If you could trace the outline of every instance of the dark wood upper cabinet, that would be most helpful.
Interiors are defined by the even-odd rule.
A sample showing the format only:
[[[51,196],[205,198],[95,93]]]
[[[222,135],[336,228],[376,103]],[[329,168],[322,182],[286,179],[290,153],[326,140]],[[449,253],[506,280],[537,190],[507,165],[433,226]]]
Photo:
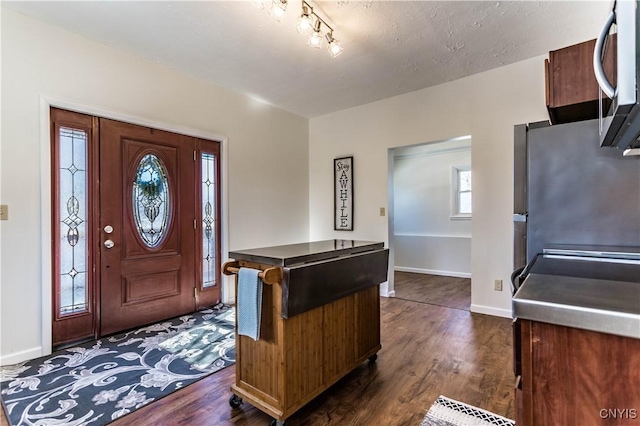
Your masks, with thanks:
[[[549,52],[549,57],[545,62],[546,103],[552,125],[598,118],[599,114],[599,88],[593,71],[593,55],[596,39]],[[605,73],[615,87],[616,81],[616,65],[615,61],[617,45],[615,34],[608,38],[605,59]],[[609,108],[610,100],[603,94],[605,112]]]

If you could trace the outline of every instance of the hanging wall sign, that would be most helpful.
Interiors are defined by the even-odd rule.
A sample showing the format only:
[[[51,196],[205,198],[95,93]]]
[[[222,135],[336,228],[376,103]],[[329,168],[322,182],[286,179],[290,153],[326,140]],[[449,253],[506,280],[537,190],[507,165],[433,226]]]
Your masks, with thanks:
[[[353,156],[334,159],[334,230],[340,230],[353,231],[353,203],[354,199],[353,194]]]

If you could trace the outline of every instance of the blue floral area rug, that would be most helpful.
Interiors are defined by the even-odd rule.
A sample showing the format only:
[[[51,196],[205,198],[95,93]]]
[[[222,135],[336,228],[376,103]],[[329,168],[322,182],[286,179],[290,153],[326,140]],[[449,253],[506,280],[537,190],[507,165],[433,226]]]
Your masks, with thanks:
[[[515,426],[515,422],[511,420],[493,413],[489,411],[454,400],[441,395],[433,404],[419,426]]]
[[[48,356],[10,366],[0,367],[0,385],[2,402],[11,426],[44,425],[87,425],[98,426],[106,424],[163,397],[235,362],[235,309],[219,305],[212,308],[75,347],[59,351]]]

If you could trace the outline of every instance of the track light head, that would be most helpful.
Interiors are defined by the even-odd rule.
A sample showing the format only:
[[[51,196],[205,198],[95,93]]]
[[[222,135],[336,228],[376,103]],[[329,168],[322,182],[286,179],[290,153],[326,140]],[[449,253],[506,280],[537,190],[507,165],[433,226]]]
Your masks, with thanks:
[[[310,35],[313,29],[313,20],[312,16],[309,11],[309,7],[303,4],[302,9],[302,13],[298,19],[297,32],[303,35]],[[311,8],[311,14],[313,13]]]
[[[262,10],[263,9],[265,8],[264,1],[265,0],[252,0],[252,4],[257,8]]]
[[[288,3],[287,5],[287,0],[272,0],[272,3],[269,12],[272,17],[278,21],[282,21],[281,20],[285,13]]]
[[[308,42],[307,44],[312,47],[319,48],[321,48],[323,43],[321,30],[321,26],[322,22],[318,18],[314,27],[313,32],[309,38]]]
[[[332,31],[328,33],[327,32],[326,36],[328,47],[327,49],[331,57],[334,58],[338,56],[343,52],[343,48],[339,42],[335,38],[334,40]]]

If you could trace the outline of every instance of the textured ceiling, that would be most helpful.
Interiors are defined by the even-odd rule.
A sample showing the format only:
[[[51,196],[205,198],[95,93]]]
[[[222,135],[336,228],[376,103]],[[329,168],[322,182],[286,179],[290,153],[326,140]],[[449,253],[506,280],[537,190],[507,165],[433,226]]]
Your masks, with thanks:
[[[334,36],[344,45],[344,53],[333,60],[325,51],[307,47],[306,38],[296,33],[295,27],[302,0],[290,0],[285,18],[279,23],[247,1],[143,2],[114,1],[68,2],[2,2],[3,6],[89,38],[141,56],[306,117],[313,117],[435,85],[543,54],[547,52],[596,37],[611,6],[610,1],[469,1],[310,1],[319,15],[335,26]]]

